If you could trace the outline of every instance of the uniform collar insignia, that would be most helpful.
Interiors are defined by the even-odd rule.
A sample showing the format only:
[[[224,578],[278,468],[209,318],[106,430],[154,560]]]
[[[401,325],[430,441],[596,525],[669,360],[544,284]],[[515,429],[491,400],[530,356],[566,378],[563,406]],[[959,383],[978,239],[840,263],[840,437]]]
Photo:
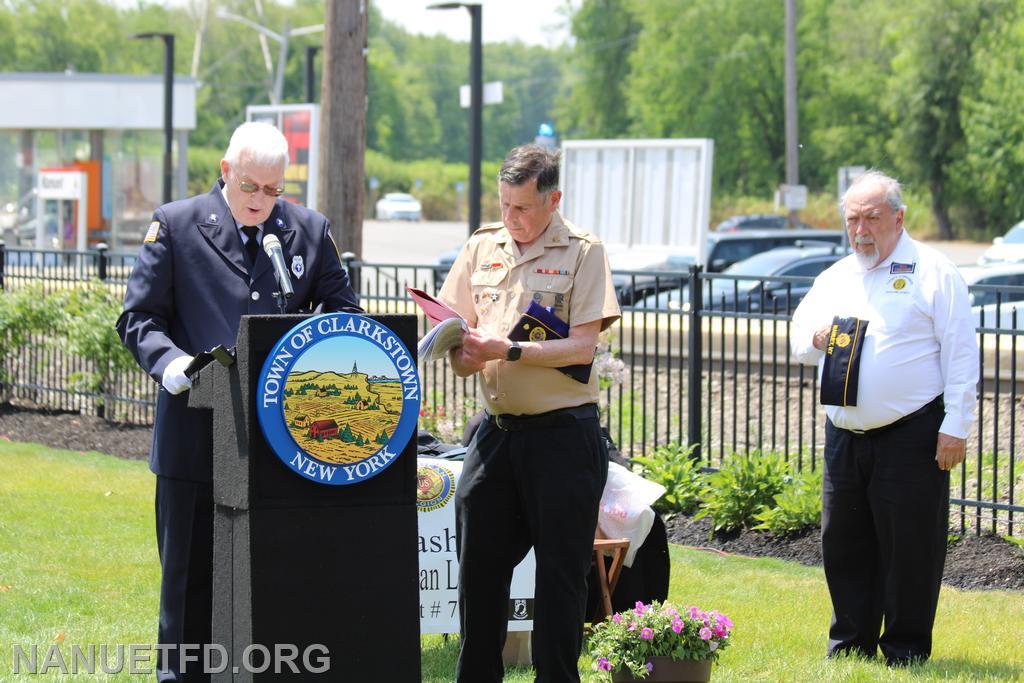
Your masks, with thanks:
[[[207,218],[207,222],[216,224],[219,220],[219,216],[215,213],[211,213]]]

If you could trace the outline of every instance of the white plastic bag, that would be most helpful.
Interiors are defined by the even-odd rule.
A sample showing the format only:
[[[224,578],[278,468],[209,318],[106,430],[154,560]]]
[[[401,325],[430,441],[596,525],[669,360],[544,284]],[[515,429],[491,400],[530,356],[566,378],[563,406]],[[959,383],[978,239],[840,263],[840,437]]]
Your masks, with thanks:
[[[665,488],[661,485],[647,480],[616,463],[610,461],[607,480],[600,503],[598,526],[608,538],[629,538],[630,544],[624,560],[624,565],[630,567],[638,549],[642,545],[654,522],[655,514],[649,506],[665,493]]]

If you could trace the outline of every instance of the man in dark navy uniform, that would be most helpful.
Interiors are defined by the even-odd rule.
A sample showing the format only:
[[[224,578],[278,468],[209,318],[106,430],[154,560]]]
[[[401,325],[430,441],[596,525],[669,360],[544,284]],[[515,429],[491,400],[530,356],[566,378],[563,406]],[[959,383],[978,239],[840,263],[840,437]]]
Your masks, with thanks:
[[[287,142],[279,130],[266,123],[245,123],[235,130],[221,165],[222,176],[208,194],[168,204],[156,209],[127,287],[124,310],[117,323],[118,333],[141,367],[160,384],[149,467],[156,475],[156,525],[162,572],[158,642],[168,649],[160,651],[158,680],[201,680],[202,650],[181,651],[180,644],[205,644],[211,641],[212,524],[212,422],[210,413],[187,408],[191,380],[184,372],[195,354],[219,345],[234,346],[241,315],[277,313],[274,292],[278,290],[271,262],[260,246],[265,235],[276,235],[281,243],[295,295],[287,303],[289,314],[313,310],[361,312],[323,215],[281,199],[288,156]]]

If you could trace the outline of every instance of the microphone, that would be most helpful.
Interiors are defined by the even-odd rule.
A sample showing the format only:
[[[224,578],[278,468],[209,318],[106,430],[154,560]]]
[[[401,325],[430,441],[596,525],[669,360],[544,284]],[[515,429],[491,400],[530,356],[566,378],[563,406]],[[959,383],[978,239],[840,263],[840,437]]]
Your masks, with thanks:
[[[287,299],[293,297],[293,291],[288,270],[285,264],[283,252],[280,240],[275,234],[266,234],[262,241],[262,245],[265,252],[272,262],[275,277],[283,297]]]

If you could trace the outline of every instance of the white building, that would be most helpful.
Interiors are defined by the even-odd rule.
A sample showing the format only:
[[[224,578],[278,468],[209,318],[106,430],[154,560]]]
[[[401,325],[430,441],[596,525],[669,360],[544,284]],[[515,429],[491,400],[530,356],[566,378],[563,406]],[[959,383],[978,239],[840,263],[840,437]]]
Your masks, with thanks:
[[[0,237],[10,246],[36,246],[41,235],[46,248],[74,249],[77,243],[79,215],[87,215],[87,244],[103,241],[115,249],[140,243],[154,209],[162,203],[163,169],[163,77],[107,74],[53,73],[0,73],[0,206]],[[176,76],[173,95],[174,159],[173,198],[187,195],[187,138],[196,125],[196,80]],[[80,213],[74,202],[45,199],[37,204],[43,208],[42,230],[38,230],[36,197],[40,169],[81,169],[88,180],[88,210]]]

